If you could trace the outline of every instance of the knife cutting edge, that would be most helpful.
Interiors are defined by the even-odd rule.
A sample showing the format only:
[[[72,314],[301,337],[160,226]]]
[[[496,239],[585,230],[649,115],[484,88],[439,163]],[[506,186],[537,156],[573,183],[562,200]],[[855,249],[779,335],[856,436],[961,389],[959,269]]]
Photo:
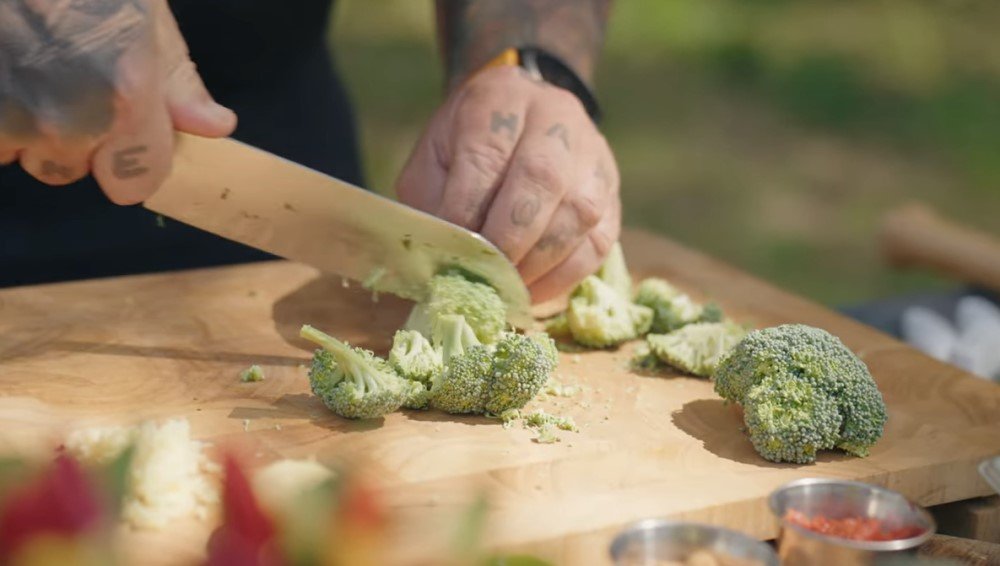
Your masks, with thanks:
[[[508,321],[516,327],[527,327],[532,323],[530,296],[515,267],[503,253],[481,235],[340,180],[231,139],[206,139],[178,132],[172,172],[158,191],[143,204],[150,210],[223,237],[348,278],[369,283],[374,289],[414,300],[424,299],[430,277],[449,267],[457,267],[493,285],[508,307]]]

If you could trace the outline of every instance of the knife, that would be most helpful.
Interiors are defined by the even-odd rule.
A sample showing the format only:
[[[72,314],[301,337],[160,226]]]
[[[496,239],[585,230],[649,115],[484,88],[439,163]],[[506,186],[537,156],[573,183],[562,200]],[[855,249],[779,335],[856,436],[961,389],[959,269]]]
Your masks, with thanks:
[[[426,297],[429,279],[441,270],[455,266],[492,284],[508,307],[508,322],[523,329],[532,323],[529,294],[515,267],[502,252],[478,234],[376,194],[232,139],[206,139],[178,132],[172,171],[160,189],[143,204],[147,209],[226,238],[366,284],[374,289],[418,301]]]

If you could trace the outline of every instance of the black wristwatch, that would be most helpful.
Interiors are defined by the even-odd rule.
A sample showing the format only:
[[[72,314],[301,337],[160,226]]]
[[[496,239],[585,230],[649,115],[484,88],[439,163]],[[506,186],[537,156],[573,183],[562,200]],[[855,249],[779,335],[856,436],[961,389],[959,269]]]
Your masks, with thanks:
[[[577,96],[583,105],[587,113],[596,125],[601,121],[601,111],[594,93],[582,79],[566,64],[559,58],[541,49],[533,47],[522,47],[517,49],[517,55],[518,65],[524,69],[535,78],[567,90]]]

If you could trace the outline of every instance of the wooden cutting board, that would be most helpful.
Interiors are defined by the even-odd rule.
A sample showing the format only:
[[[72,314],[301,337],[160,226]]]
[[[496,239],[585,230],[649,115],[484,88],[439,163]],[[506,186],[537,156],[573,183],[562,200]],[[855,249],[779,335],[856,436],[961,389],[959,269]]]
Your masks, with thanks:
[[[358,422],[336,418],[309,394],[305,370],[311,348],[296,337],[299,326],[307,322],[354,343],[385,351],[408,306],[388,296],[373,304],[368,294],[301,265],[284,262],[0,290],[0,452],[46,453],[70,427],[182,416],[190,419],[195,436],[219,445],[238,444],[261,462],[283,457],[358,462],[382,482],[395,517],[391,545],[395,557],[425,554],[451,529],[456,515],[477,490],[488,489],[494,509],[488,535],[491,545],[534,552],[562,564],[603,564],[611,537],[629,522],[650,517],[673,517],[725,525],[765,539],[777,534],[764,500],[776,486],[807,475],[856,479],[891,486],[926,506],[989,494],[974,468],[982,458],[1000,453],[1000,387],[932,360],[885,335],[780,290],[696,252],[648,234],[631,233],[623,241],[635,276],[660,275],[699,297],[716,300],[736,319],[759,327],[798,321],[822,327],[839,336],[868,363],[888,403],[890,417],[885,436],[866,460],[829,452],[815,466],[778,465],[761,460],[743,434],[739,418],[715,395],[708,381],[683,376],[651,377],[628,373],[629,349],[562,355],[561,379],[583,385],[585,391],[569,399],[549,399],[540,406],[575,418],[582,432],[564,433],[562,442],[552,445],[533,444],[529,432],[477,417],[453,417],[433,412],[401,412],[376,421]],[[162,533],[129,534],[124,545],[136,563],[181,563],[200,554],[211,526],[191,522]],[[268,379],[258,384],[240,384],[237,373],[254,362],[264,367]]]

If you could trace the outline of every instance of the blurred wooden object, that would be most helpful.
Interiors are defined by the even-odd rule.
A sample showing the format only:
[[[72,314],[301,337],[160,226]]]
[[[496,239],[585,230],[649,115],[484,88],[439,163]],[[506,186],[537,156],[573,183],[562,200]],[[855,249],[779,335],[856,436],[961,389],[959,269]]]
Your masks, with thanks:
[[[1000,240],[990,234],[961,226],[941,216],[927,206],[919,203],[911,203],[893,210],[885,215],[881,227],[880,244],[883,255],[895,266],[915,266],[933,269],[967,282],[1000,291]]]
[[[921,547],[917,554],[921,557],[954,560],[972,566],[989,566],[1000,564],[1000,545],[991,543],[941,535],[935,535]]]
[[[1000,497],[992,496],[947,504],[935,507],[931,510],[939,526],[939,532],[943,534],[1000,544]]]

